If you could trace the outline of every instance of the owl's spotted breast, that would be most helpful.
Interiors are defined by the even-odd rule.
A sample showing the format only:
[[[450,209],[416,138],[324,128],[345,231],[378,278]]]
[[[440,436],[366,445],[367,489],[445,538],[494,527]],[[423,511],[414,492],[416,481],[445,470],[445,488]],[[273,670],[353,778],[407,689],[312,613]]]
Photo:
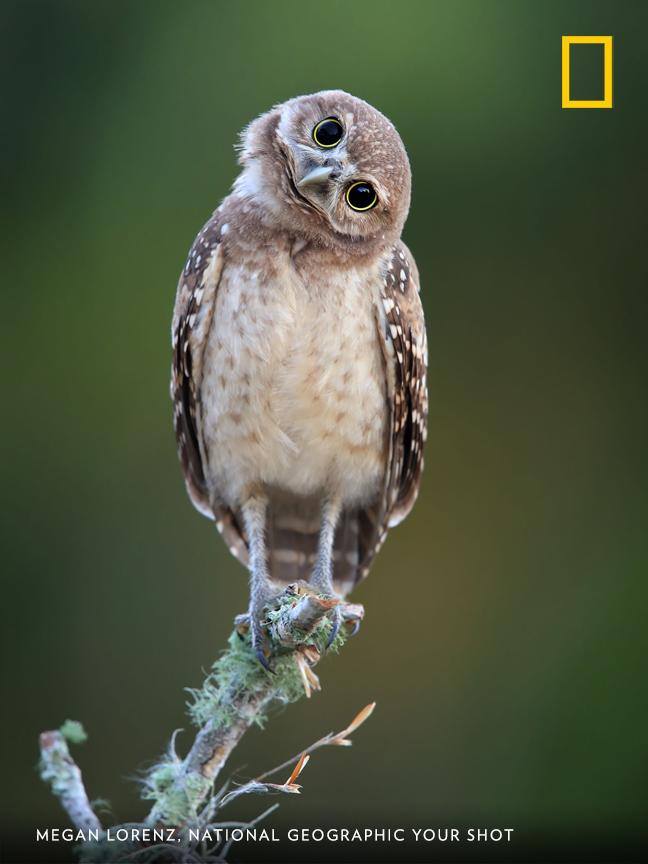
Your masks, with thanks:
[[[387,411],[384,366],[374,317],[380,282],[377,266],[323,271],[316,256],[295,259],[289,246],[277,249],[270,264],[230,235],[215,307],[213,323],[205,349],[201,395],[204,444],[208,461],[208,481],[232,507],[261,483],[299,495],[338,493],[347,506],[365,502],[377,493],[384,474]]]

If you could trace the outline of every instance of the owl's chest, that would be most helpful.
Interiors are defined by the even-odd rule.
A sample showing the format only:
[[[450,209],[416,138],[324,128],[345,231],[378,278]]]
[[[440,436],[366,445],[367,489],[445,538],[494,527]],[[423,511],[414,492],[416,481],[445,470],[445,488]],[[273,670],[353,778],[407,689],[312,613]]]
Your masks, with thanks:
[[[219,287],[212,331],[206,350],[202,394],[204,427],[209,446],[209,461],[219,475],[227,475],[235,462],[238,479],[258,473],[260,480],[307,494],[325,485],[332,477],[364,494],[364,485],[374,486],[382,470],[386,408],[384,370],[376,322],[373,286],[379,284],[367,270],[303,274],[289,263],[276,269],[271,279],[261,280],[259,271],[247,266],[227,269]]]

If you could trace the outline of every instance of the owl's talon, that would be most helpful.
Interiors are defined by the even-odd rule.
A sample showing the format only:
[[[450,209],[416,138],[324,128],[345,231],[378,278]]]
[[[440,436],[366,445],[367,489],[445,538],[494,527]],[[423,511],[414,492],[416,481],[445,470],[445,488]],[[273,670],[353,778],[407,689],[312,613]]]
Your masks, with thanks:
[[[274,670],[271,667],[269,658],[266,652],[267,644],[267,639],[265,635],[259,618],[251,613],[251,638],[252,648],[256,657],[265,670],[274,674]]]
[[[276,674],[272,668],[263,648],[255,648],[255,654],[258,660],[263,667],[266,671],[272,674]]]
[[[333,643],[339,631],[342,620],[342,616],[340,606],[336,606],[332,611],[331,616],[331,627],[325,647],[325,650],[328,651]]]
[[[354,619],[354,620],[347,622],[351,625],[349,629],[348,638],[354,637],[359,631],[361,622],[360,619]]]

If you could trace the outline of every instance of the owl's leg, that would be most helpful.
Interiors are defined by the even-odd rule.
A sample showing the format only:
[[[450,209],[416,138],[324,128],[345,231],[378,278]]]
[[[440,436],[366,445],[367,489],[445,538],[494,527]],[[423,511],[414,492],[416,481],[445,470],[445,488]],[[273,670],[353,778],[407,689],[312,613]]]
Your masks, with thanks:
[[[241,508],[249,545],[250,601],[249,607],[250,627],[253,648],[257,657],[265,669],[271,669],[264,649],[266,643],[261,624],[264,608],[276,593],[269,578],[265,532],[266,528],[267,498],[262,495],[254,495],[247,499]]]
[[[333,581],[333,549],[335,533],[341,510],[341,501],[339,496],[332,496],[325,499],[322,509],[322,518],[319,536],[317,556],[310,583],[316,590],[329,595],[336,596]],[[336,636],[341,623],[341,609],[337,605],[331,612],[331,629],[326,647],[329,648]]]

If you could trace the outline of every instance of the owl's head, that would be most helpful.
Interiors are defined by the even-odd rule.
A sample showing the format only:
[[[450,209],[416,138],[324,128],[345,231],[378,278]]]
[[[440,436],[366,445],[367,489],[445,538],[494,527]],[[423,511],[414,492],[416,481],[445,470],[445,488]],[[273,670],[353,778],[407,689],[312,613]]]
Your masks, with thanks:
[[[280,105],[253,121],[243,132],[240,160],[244,170],[235,184],[236,192],[255,201],[265,217],[281,228],[330,248],[340,247],[361,252],[371,246],[393,243],[400,236],[410,204],[411,175],[408,158],[399,134],[389,120],[369,104],[343,91],[334,90],[298,97]]]

